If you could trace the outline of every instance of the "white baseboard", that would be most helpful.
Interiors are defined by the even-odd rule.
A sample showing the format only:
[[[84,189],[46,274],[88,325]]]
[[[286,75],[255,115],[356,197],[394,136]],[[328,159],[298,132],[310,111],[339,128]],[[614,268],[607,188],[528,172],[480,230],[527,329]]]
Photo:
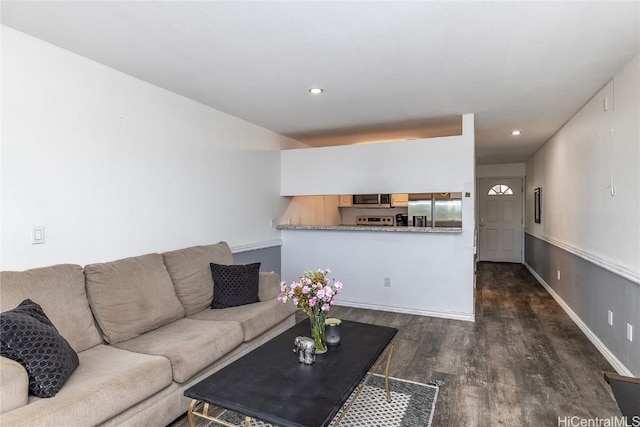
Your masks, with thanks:
[[[371,304],[340,300],[335,304],[341,306],[359,308],[383,311],[417,315],[450,319],[475,322],[475,315],[472,313],[450,312],[423,310],[391,306],[387,306],[375,304]]]
[[[624,365],[604,344],[596,335],[569,306],[546,282],[529,264],[525,262],[524,264],[526,267],[536,279],[563,309],[581,330],[598,350],[612,366],[618,374],[628,376],[634,376]]]
[[[232,253],[239,253],[269,248],[283,245],[281,239],[277,239],[275,240],[265,241],[242,245],[238,245],[230,247]]]

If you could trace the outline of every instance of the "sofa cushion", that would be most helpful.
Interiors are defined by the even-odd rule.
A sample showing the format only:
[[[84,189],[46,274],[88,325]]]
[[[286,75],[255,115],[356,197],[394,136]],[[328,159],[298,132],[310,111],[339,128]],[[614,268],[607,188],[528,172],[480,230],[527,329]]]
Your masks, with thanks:
[[[258,302],[258,294],[259,270],[261,263],[255,263],[244,265],[222,265],[211,263],[211,268],[214,285],[213,286],[213,300],[211,306],[212,309],[220,309],[239,306]]]
[[[39,304],[60,333],[77,353],[102,343],[101,338],[90,309],[85,288],[85,279],[81,266],[65,264],[34,269],[21,272],[4,271],[0,273],[0,311],[6,311],[15,307],[25,299],[30,299]]]
[[[227,242],[220,242],[213,245],[192,247],[163,253],[164,262],[174,285],[176,294],[183,306],[187,315],[193,314],[211,306],[213,294],[213,281],[210,266],[211,262],[224,265],[233,264],[233,256]]]
[[[273,272],[260,272],[259,275],[259,294],[258,292],[259,301],[265,301],[277,298],[280,292],[280,277],[277,273]]]
[[[59,333],[38,304],[28,299],[14,309],[0,313],[0,355],[19,362],[27,370],[29,381],[29,390],[31,394],[41,397],[52,397],[60,390],[79,363],[77,354],[69,344]]]
[[[135,352],[164,356],[171,361],[174,382],[183,383],[242,343],[243,337],[242,328],[238,322],[230,321],[206,322],[189,319],[181,319],[133,339],[115,344],[119,348]]]
[[[167,387],[171,385],[171,367],[169,361],[163,357],[130,352],[105,345],[99,345],[79,354],[80,364],[65,385],[55,397],[50,399],[31,398],[29,404],[4,414],[0,418],[0,424],[10,426],[82,426],[97,425],[109,419]]]
[[[112,344],[130,339],[183,317],[185,312],[177,297],[169,275],[160,254],[148,254],[107,263],[93,264],[85,266],[85,272],[88,298],[95,317],[102,331],[105,341]]]
[[[244,342],[248,342],[279,323],[294,313],[298,309],[292,304],[284,304],[276,299],[257,303],[217,310],[204,310],[188,317],[191,319],[214,321],[237,321],[242,325],[243,337]]]
[[[28,375],[24,367],[17,362],[8,358],[0,357],[0,414],[7,412],[25,405],[28,403]],[[0,426],[2,422],[0,418]]]

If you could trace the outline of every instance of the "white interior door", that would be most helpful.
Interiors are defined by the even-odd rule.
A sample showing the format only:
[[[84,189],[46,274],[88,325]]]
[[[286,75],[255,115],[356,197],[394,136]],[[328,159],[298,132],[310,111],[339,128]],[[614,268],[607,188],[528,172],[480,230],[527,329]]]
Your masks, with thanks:
[[[523,184],[521,178],[489,178],[491,179],[479,179],[479,261],[488,261],[522,263],[522,258],[523,221],[522,210]]]

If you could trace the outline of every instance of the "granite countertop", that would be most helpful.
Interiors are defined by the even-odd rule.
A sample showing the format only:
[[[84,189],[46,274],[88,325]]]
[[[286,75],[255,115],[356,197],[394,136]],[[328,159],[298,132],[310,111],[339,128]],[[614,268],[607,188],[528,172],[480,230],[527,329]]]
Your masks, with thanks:
[[[398,232],[421,233],[461,233],[463,228],[453,227],[440,227],[436,228],[424,227],[388,226],[368,226],[346,225],[293,225],[284,224],[276,226],[277,229],[290,230],[321,230],[344,231],[363,231],[386,232]]]

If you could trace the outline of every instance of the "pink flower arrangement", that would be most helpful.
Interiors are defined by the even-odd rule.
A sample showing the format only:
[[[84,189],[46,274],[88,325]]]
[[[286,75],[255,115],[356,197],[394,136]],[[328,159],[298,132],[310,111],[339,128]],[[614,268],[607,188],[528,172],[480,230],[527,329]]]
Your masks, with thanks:
[[[322,270],[320,269],[315,271],[307,271],[296,281],[292,282],[291,285],[287,285],[285,281],[281,281],[278,300],[287,303],[290,299],[293,304],[302,309],[310,316],[323,312],[327,313],[335,302],[335,296],[340,293],[343,287],[342,283],[333,279],[329,280],[326,276],[332,272],[328,269]]]

